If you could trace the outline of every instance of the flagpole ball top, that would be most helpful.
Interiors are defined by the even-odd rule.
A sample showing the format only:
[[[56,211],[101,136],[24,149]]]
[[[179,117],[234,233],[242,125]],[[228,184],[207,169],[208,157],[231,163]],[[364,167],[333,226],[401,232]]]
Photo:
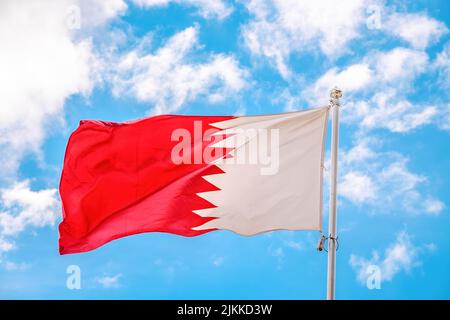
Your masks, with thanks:
[[[334,99],[338,99],[342,97],[342,91],[336,87],[332,89],[330,93],[330,97]]]

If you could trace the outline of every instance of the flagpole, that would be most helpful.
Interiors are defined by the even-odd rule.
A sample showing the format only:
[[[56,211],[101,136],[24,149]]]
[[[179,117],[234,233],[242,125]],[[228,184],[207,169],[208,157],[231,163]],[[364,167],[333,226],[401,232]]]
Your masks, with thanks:
[[[330,93],[330,103],[332,115],[332,130],[331,161],[330,184],[329,211],[329,223],[328,246],[328,259],[327,282],[327,300],[335,300],[335,280],[336,258],[336,246],[337,242],[336,227],[336,211],[337,189],[337,174],[338,154],[339,132],[339,111],[340,103],[339,99],[343,96],[341,90],[334,88]]]

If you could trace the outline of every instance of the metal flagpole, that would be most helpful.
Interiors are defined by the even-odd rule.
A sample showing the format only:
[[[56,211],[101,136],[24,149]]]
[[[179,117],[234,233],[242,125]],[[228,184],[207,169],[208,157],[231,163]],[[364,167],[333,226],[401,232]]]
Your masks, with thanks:
[[[330,93],[330,103],[332,114],[332,130],[331,161],[330,184],[329,211],[329,223],[328,246],[328,260],[327,283],[327,300],[335,300],[335,280],[336,258],[336,246],[337,242],[336,227],[336,210],[337,188],[337,175],[338,153],[339,131],[339,111],[340,103],[339,99],[343,96],[341,90],[334,88]]]

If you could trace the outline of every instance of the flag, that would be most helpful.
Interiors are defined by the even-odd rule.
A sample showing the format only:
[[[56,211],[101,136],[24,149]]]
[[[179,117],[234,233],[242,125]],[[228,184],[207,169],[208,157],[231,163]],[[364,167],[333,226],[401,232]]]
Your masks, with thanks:
[[[186,236],[195,236],[216,230],[229,230],[242,235],[251,235],[272,230],[322,230],[322,178],[325,140],[329,107],[324,107],[289,113],[253,116],[203,116],[161,115],[124,123],[83,120],[69,138],[60,183],[63,219],[59,226],[59,252],[65,254],[89,251],[117,238],[145,232],[163,232]]]

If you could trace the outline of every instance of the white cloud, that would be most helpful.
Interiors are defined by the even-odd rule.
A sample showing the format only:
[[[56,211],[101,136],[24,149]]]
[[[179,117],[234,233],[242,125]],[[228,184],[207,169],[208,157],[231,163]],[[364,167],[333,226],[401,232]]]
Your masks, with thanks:
[[[282,247],[278,247],[274,248],[271,244],[268,248],[268,252],[270,256],[274,257],[276,260],[276,268],[278,271],[282,269],[283,267],[285,255],[284,251]]]
[[[407,89],[416,78],[425,72],[428,64],[428,58],[427,54],[421,51],[401,47],[397,47],[385,52],[373,52],[369,54],[364,58],[364,62],[369,65],[373,76],[370,80],[365,82],[366,87],[371,86],[377,90],[393,83],[401,89]]]
[[[271,104],[276,105],[283,106],[284,111],[286,112],[290,112],[298,110],[298,109],[301,104],[301,99],[299,95],[298,94],[294,94],[292,93],[290,88],[286,88],[284,87],[280,90],[273,90],[274,97],[270,100]],[[297,90],[296,86],[294,90]]]
[[[367,129],[380,128],[386,128],[393,132],[406,132],[423,125],[431,123],[434,117],[437,113],[437,108],[434,106],[429,106],[415,105],[407,100],[398,97],[394,89],[385,89],[387,90],[376,94],[369,100],[371,107],[360,110],[360,114],[362,118],[358,119],[360,126]],[[351,105],[351,107],[358,108],[360,105]],[[352,112],[349,107],[346,112]]]
[[[439,118],[438,124],[441,129],[446,130],[450,130],[450,103],[449,103],[444,107],[443,107],[441,111],[441,115]]]
[[[365,10],[368,2],[364,0],[350,0],[342,2],[330,0],[303,1],[291,0],[277,0],[273,1],[263,0],[253,0],[244,2],[253,19],[243,27],[243,38],[248,48],[254,55],[266,57],[274,63],[281,75],[285,78],[289,78],[291,73],[287,64],[290,54],[296,52],[311,52],[318,48],[326,55],[336,57],[345,52],[347,43],[359,36],[359,28],[366,22]]]
[[[156,267],[155,270],[158,269],[163,275],[166,279],[167,281],[172,282],[178,274],[179,272],[183,270],[185,271],[187,268],[186,264],[182,261],[180,260],[176,260],[170,261],[160,258],[158,258],[153,261],[154,266]]]
[[[442,202],[438,200],[434,199],[426,199],[424,204],[425,206],[426,211],[431,214],[440,214],[443,210],[445,208],[445,204]]]
[[[284,257],[284,252],[282,248],[280,247],[277,248],[272,251],[271,250],[271,255],[275,257]]]
[[[405,133],[425,125],[435,123],[443,129],[450,127],[450,114],[445,107],[441,107],[442,102],[418,102],[414,101],[419,93],[416,87],[422,76],[426,76],[437,70],[439,77],[439,83],[443,89],[448,87],[450,75],[450,45],[447,44],[432,63],[423,49],[441,37],[447,30],[444,24],[423,14],[406,14],[392,13],[388,19],[388,23],[399,24],[395,27],[384,27],[383,32],[395,32],[412,41],[417,41],[411,48],[397,47],[385,52],[371,51],[363,58],[359,62],[340,68],[333,67],[323,74],[311,85],[302,91],[300,96],[311,105],[322,105],[328,103],[328,92],[336,85],[344,91],[342,122],[356,124],[361,129],[368,130],[382,128],[399,133]]]
[[[215,256],[214,258],[213,256],[213,260],[212,262],[215,267],[220,267],[224,262],[225,258],[222,256]]]
[[[292,240],[288,240],[284,242],[285,245],[290,248],[299,251],[297,250],[301,250],[303,248],[303,244],[301,242]]]
[[[450,88],[450,42],[445,45],[445,46],[443,50],[437,55],[436,59],[433,64],[433,66],[437,69],[439,77],[439,82],[441,86],[445,89]]]
[[[2,238],[2,236],[0,236],[0,253],[5,252],[7,252],[15,248],[14,243],[13,243]]]
[[[116,274],[118,275],[110,276],[105,276],[97,278],[96,281],[105,288],[116,288],[120,287],[119,279],[122,277],[122,274]]]
[[[14,184],[12,188],[0,190],[2,207],[8,212],[0,212],[0,225],[3,235],[15,235],[23,230],[27,225],[40,227],[54,224],[56,213],[58,210],[59,202],[57,198],[57,189],[45,189],[37,191],[30,190],[30,181],[26,180],[21,182]]]
[[[424,13],[403,13],[395,12],[394,6],[386,6],[383,1],[354,0],[341,2],[330,0],[302,1],[292,0],[249,0],[243,1],[252,18],[242,29],[242,36],[247,47],[255,57],[263,57],[272,62],[284,79],[291,79],[292,73],[289,66],[289,57],[295,53],[312,53],[316,55],[319,50],[329,59],[333,60],[350,51],[349,44],[354,40],[368,35],[373,37],[382,32],[407,42],[414,49],[421,51],[439,40],[448,30],[444,23],[430,17]],[[389,73],[399,71],[403,74],[410,70],[409,58],[403,61],[409,65],[395,63],[395,59],[402,57],[392,56],[385,66],[379,71],[385,72],[391,81],[396,81]],[[380,29],[376,28],[369,34],[367,24],[372,17],[369,9],[374,7],[378,8],[381,15]],[[358,85],[358,80],[353,81],[345,81],[349,86]],[[370,45],[370,40],[364,42]]]
[[[0,259],[0,265],[7,271],[23,271],[28,269],[29,267],[29,265],[25,263],[18,263],[10,261],[1,261]],[[1,253],[1,249],[0,251]]]
[[[335,85],[343,90],[345,102],[342,109],[342,121],[349,123],[354,123],[363,129],[385,128],[393,132],[407,132],[421,126],[431,123],[438,112],[437,106],[432,105],[414,104],[408,100],[407,96],[411,91],[415,80],[426,71],[429,61],[426,53],[416,50],[398,47],[386,52],[372,52],[360,62],[349,66],[341,70],[337,68],[332,68],[316,80],[316,82],[302,92],[302,96],[313,105],[326,103],[327,94]]]
[[[426,251],[431,252],[436,252],[438,250],[438,246],[434,243],[428,243],[423,246]]]
[[[340,182],[339,187],[339,191],[340,195],[349,199],[356,203],[360,203],[375,199],[376,193],[375,185],[370,176],[357,172],[350,171],[343,176]]]
[[[374,66],[377,76],[375,80],[383,84],[395,83],[396,85],[403,84],[408,84],[418,75],[424,72],[428,64],[428,58],[427,54],[421,51],[401,47],[397,47],[387,52],[380,52],[375,54],[369,58]]]
[[[211,56],[203,63],[194,63],[189,61],[189,56],[198,44],[197,28],[191,27],[176,34],[167,41],[164,46],[160,48],[153,54],[145,54],[138,48],[121,57],[117,65],[117,72],[112,79],[115,96],[125,92],[133,95],[141,101],[149,102],[155,105],[154,113],[175,112],[185,103],[202,96],[213,97],[214,101],[222,100],[227,96],[240,90],[246,85],[246,71],[240,68],[237,61],[232,57],[219,54]]]
[[[344,153],[343,161],[345,165],[349,165],[355,163],[362,163],[376,157],[377,153],[369,147],[369,144],[377,144],[376,141],[372,141],[367,139],[368,140],[360,140],[349,150]]]
[[[448,31],[448,30],[444,23],[436,20],[423,13],[416,13],[412,14],[404,13],[395,13],[391,15],[384,25],[385,31],[394,35],[406,41],[413,47],[419,49],[424,49],[435,42],[444,34]]]
[[[13,184],[12,188],[0,190],[0,251],[8,251],[13,249],[14,245],[8,238],[16,236],[28,227],[41,227],[54,225],[56,217],[60,210],[56,189],[45,189],[37,191],[30,190],[30,181],[27,180]]]
[[[353,94],[362,91],[372,90],[382,88],[394,83],[402,88],[407,88],[416,77],[426,71],[428,63],[428,56],[424,52],[401,47],[398,47],[386,52],[372,52],[362,59],[360,63],[350,65],[340,70],[336,67],[331,69],[317,79],[315,83],[309,88],[306,91],[309,100],[319,99],[325,92],[329,92],[336,85],[347,94]]]
[[[93,58],[91,44],[89,40],[72,41],[71,32],[65,25],[66,10],[71,2],[62,2],[43,1],[38,3],[33,1],[10,1],[1,3],[0,14],[0,42],[2,46],[0,53],[0,97],[1,101],[0,112],[0,141],[2,166],[14,171],[22,154],[27,150],[38,152],[46,134],[45,125],[61,118],[65,98],[77,93],[88,94],[92,87],[89,65]]]
[[[220,20],[224,19],[232,13],[233,8],[225,2],[221,0],[132,0],[135,4],[141,7],[149,7],[166,6],[170,3],[174,3],[187,6],[192,6],[197,8],[200,15],[205,18],[216,18]]]
[[[426,177],[415,174],[409,171],[406,166],[407,162],[407,158],[401,158],[382,169],[378,177],[379,181],[384,191],[379,198],[379,200],[389,204],[397,206],[397,208],[402,208],[407,212],[418,214],[423,214],[421,213],[437,215],[443,210],[444,206],[430,206],[430,203],[441,203],[440,201],[429,196],[423,196],[418,189],[420,185],[426,181]]]
[[[13,238],[28,227],[42,227],[54,224],[56,214],[60,213],[56,189],[31,190],[29,180],[17,182],[17,171],[24,156],[32,153],[44,165],[41,147],[50,130],[64,123],[64,104],[69,97],[79,94],[86,96],[90,94],[98,78],[97,69],[99,62],[94,50],[90,32],[125,11],[127,6],[123,0],[102,1],[74,0],[50,1],[25,1],[1,1],[0,6],[0,93],[0,169],[2,173],[0,180],[0,224],[0,253],[15,249]]]
[[[401,272],[410,272],[412,268],[420,265],[418,258],[419,248],[417,247],[411,242],[410,237],[404,230],[397,235],[396,241],[388,246],[384,253],[383,259],[382,259],[377,251],[372,253],[372,257],[368,259],[352,254],[349,263],[356,272],[358,281],[365,284],[368,276],[368,267],[372,265],[378,266],[380,268],[381,276],[381,281],[391,281],[395,276]]]
[[[102,25],[114,18],[125,13],[127,10],[127,5],[125,0],[110,0],[106,1],[102,0],[70,0],[71,3],[76,6],[79,6],[80,10],[81,18],[81,28],[94,27]]]
[[[56,1],[44,0],[39,2],[33,1],[3,1],[0,5],[0,41],[2,48],[0,52],[0,121],[0,161],[4,176],[14,176],[23,155],[31,152],[40,156],[40,148],[50,128],[56,123],[64,123],[63,108],[66,99],[75,94],[89,95],[97,79],[96,70],[98,63],[93,47],[91,38],[82,31],[104,23],[126,10],[126,4],[121,0],[108,1],[107,6],[104,1],[68,0]],[[79,24],[74,22],[79,20]]]
[[[408,159],[399,153],[377,151],[370,147],[381,143],[373,138],[366,138],[357,141],[351,149],[342,151],[340,157],[340,174],[338,188],[340,197],[356,204],[365,204],[369,209],[369,213],[389,213],[401,209],[405,212],[415,214],[428,214],[437,215],[441,213],[445,207],[441,201],[421,192],[421,186],[427,181],[426,177],[411,172],[407,167]]]
[[[337,86],[346,94],[350,94],[354,92],[357,92],[370,86],[374,78],[373,72],[367,63],[361,63],[352,65],[340,71],[337,67],[331,69],[324,74],[309,88],[307,88],[303,94],[308,100],[313,101],[312,103],[317,103],[316,101],[322,100],[327,97],[331,89]]]

